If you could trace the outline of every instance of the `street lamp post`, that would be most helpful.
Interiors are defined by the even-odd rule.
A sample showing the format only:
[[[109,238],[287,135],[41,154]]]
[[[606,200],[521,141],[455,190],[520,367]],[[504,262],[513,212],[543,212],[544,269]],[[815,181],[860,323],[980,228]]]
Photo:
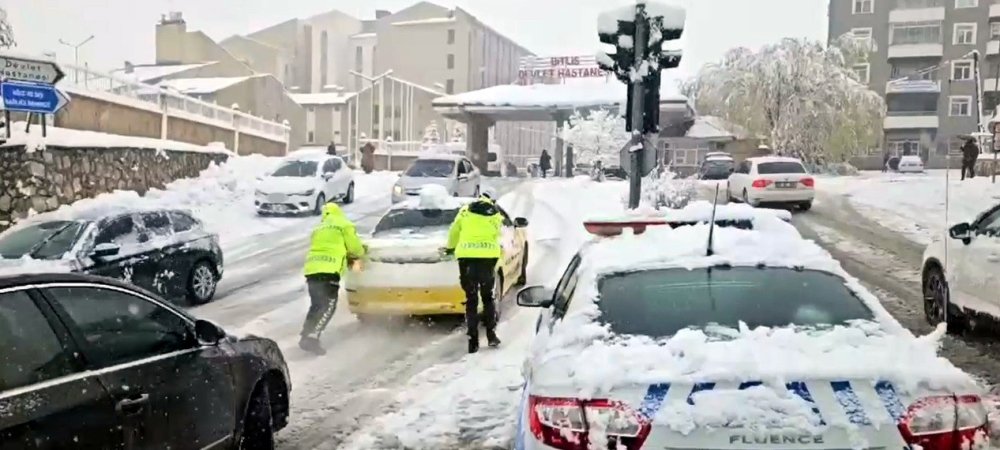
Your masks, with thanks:
[[[65,45],[74,49],[74,57],[75,73],[74,78],[75,82],[79,83],[79,49],[84,45],[91,41],[95,36],[91,35],[85,39],[77,44],[72,44],[60,38],[59,43]]]

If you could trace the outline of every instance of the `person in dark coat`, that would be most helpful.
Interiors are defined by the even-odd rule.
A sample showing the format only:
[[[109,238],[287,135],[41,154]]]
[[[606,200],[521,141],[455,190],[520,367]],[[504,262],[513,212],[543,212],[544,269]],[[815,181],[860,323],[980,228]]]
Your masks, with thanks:
[[[328,147],[327,148],[327,154],[331,156],[337,156],[336,147],[335,143],[331,141]]]
[[[885,151],[883,154],[883,158],[882,171],[884,173],[888,171],[888,170],[890,155],[889,151]]]
[[[374,158],[375,148],[373,144],[369,142],[364,145],[361,149],[361,166],[364,172],[367,174],[372,172],[374,168]]]
[[[963,158],[962,159],[962,180],[966,180],[966,175],[968,172],[968,178],[975,178],[975,165],[979,155],[980,150],[974,139],[970,138],[966,142],[962,149]]]
[[[546,178],[547,171],[551,169],[551,157],[547,151],[547,150],[543,149],[540,158],[539,167],[541,171],[543,178]]]

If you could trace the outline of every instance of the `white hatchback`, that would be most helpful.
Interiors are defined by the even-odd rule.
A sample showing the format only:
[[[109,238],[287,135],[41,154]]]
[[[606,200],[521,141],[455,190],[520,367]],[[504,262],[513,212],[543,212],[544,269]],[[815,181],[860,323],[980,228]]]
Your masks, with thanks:
[[[518,305],[540,308],[534,341],[524,367],[525,382],[516,428],[514,449],[576,450],[607,449],[825,450],[858,448],[945,450],[987,448],[990,431],[984,387],[936,353],[945,329],[939,327],[933,334],[918,339],[893,319],[872,294],[844,272],[836,261],[816,244],[794,235],[728,227],[714,229],[714,246],[706,224],[673,228],[630,219],[619,223],[625,233],[610,233],[608,222],[586,228],[614,237],[593,239],[572,259],[553,291],[537,285],[518,292]]]
[[[353,202],[355,197],[354,173],[340,157],[323,154],[288,158],[283,161],[274,172],[265,177],[261,178],[255,192],[255,204],[258,214],[294,214],[307,213],[320,214],[323,204],[336,200],[348,204]]]
[[[797,205],[802,210],[810,209],[815,196],[815,180],[808,172],[799,159],[787,157],[755,157],[742,161],[728,179],[728,195],[730,199],[741,201],[755,206],[765,203],[781,203]]]
[[[916,155],[905,155],[900,158],[897,171],[901,173],[920,173],[924,172],[924,165],[922,159]]]

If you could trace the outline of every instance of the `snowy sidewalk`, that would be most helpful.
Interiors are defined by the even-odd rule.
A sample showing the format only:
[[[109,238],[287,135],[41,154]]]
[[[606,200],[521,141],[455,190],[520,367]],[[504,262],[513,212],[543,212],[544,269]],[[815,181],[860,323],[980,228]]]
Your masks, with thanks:
[[[971,221],[979,214],[1000,202],[1000,182],[992,184],[989,177],[978,177],[960,182],[960,173],[954,169],[948,174],[950,178],[947,184],[945,170],[934,170],[923,174],[908,174],[865,172],[857,176],[833,177],[819,177],[817,184],[821,203],[823,195],[842,195],[848,197],[850,202],[858,211],[888,228],[902,233],[908,238],[920,244],[929,243],[932,238],[940,235],[950,226],[963,221]],[[948,192],[948,218],[945,217],[946,187]]]

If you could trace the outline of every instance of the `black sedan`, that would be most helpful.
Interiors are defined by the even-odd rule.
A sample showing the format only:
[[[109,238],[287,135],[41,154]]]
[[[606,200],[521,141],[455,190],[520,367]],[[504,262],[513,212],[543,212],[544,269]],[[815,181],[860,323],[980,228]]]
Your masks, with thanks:
[[[216,235],[206,231],[202,223],[185,211],[173,210],[130,210],[116,209],[112,211],[94,210],[62,214],[41,215],[0,234],[0,269],[33,271],[39,261],[58,266],[58,270],[64,270],[118,278],[172,299],[185,299],[192,304],[202,304],[212,300],[223,271],[223,255]],[[42,271],[57,271],[42,264]]]
[[[112,279],[75,274],[0,276],[0,449],[273,449],[273,433],[288,424],[290,377],[283,356],[274,341],[255,337],[235,338],[210,322],[196,319],[151,293]]]

